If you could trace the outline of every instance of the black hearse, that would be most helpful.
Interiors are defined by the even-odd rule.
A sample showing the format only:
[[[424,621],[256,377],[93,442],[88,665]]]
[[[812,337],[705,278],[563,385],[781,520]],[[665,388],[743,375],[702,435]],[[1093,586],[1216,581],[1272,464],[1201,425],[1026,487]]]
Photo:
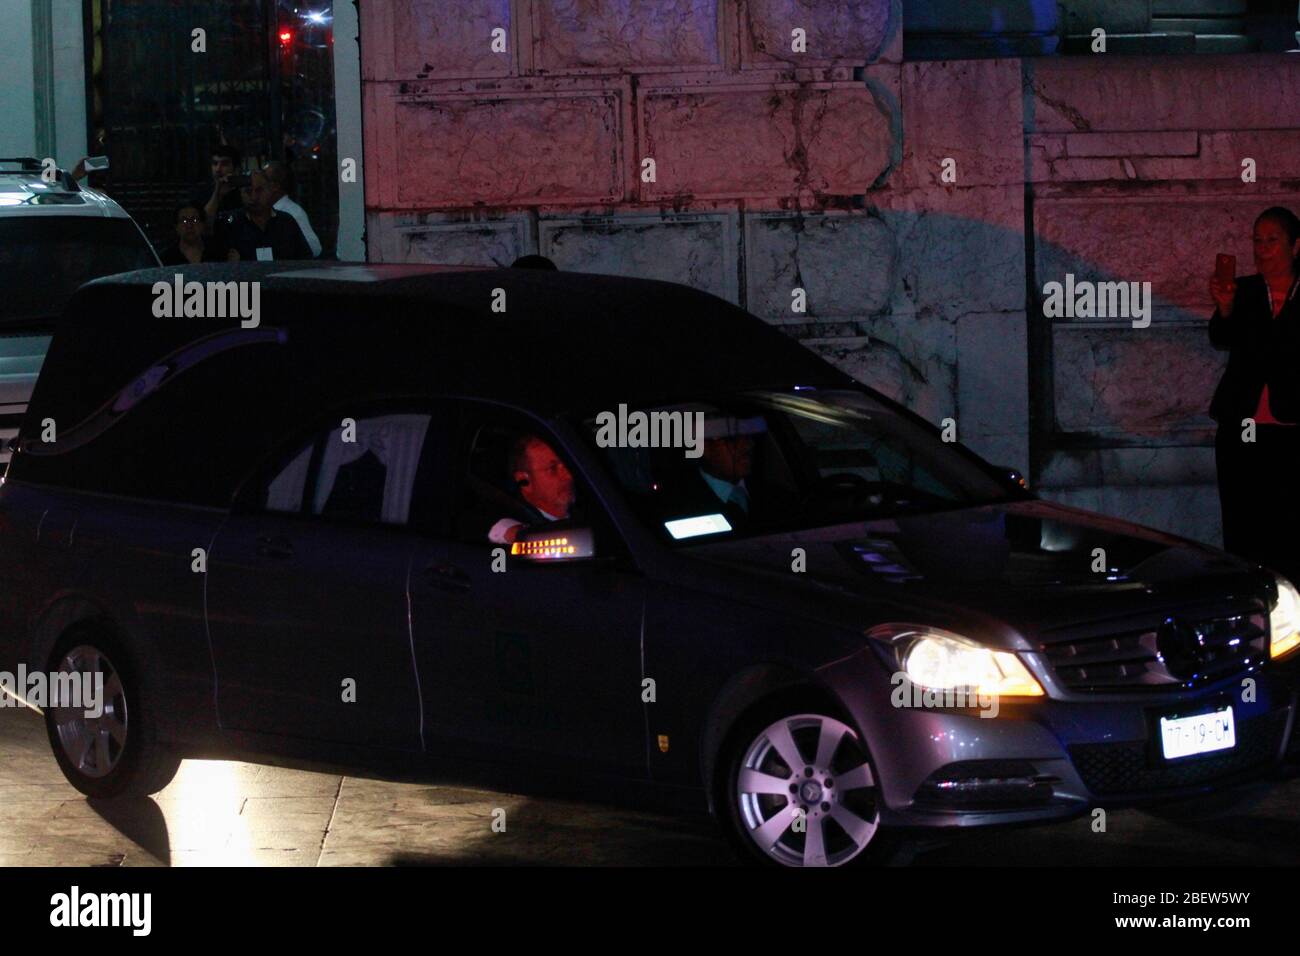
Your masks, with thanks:
[[[188,755],[308,761],[617,798],[648,795],[712,813],[753,859],[799,866],[879,859],[906,828],[946,828],[1067,819],[1092,807],[1142,803],[1190,814],[1279,768],[1293,734],[1300,601],[1290,583],[1211,548],[1038,499],[923,421],[727,302],[669,283],[567,273],[437,267],[264,263],[210,266],[129,273],[88,284],[72,300],[46,359],[0,497],[0,665],[103,676],[106,702],[98,717],[65,705],[44,712],[55,757],[75,788],[99,796],[158,791]],[[673,428],[634,436],[634,415]]]

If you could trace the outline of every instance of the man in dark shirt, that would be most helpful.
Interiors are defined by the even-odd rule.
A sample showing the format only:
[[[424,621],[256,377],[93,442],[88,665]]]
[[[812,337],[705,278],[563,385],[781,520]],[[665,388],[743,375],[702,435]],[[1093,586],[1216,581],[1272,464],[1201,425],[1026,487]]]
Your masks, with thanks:
[[[220,217],[214,229],[214,242],[228,261],[285,260],[312,259],[311,250],[293,216],[274,210],[268,181],[263,173],[256,171],[251,174],[251,185],[242,188],[243,209]]]
[[[241,205],[239,189],[230,182],[239,168],[241,160],[240,152],[232,146],[219,144],[211,151],[211,179],[198,184],[194,187],[189,198],[190,203],[203,211],[207,223],[214,224],[220,214],[238,211]]]

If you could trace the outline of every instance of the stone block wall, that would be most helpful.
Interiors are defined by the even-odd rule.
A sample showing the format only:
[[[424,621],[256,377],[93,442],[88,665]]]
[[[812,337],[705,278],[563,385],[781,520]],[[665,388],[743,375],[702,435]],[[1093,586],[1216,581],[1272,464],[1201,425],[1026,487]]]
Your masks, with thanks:
[[[1206,288],[1216,251],[1236,254],[1239,275],[1254,272],[1250,239],[1254,216],[1272,204],[1297,208],[1300,131],[1293,128],[1300,119],[1300,63],[1283,53],[1155,58],[1073,58],[1025,60],[1024,65],[1026,174],[1032,198],[1032,289],[1073,274],[1077,280],[1151,282],[1153,305],[1151,326],[1142,330],[1123,320],[1034,318],[1030,349],[1034,378],[1035,477],[1042,494],[1217,543],[1221,534],[1212,448],[1213,423],[1205,412],[1225,359],[1209,347],[1205,325],[1212,308]],[[1253,160],[1254,181],[1243,181],[1246,160]]]
[[[1282,57],[1054,58],[903,62],[900,0],[397,0],[360,6],[368,247],[372,260],[507,264],[523,253],[541,252],[565,269],[662,278],[705,289],[753,311],[824,357],[933,420],[954,417],[961,440],[994,462],[1027,469],[1045,494],[1208,540],[1219,535],[1205,407],[1221,361],[1204,340],[1204,267],[1216,251],[1235,251],[1247,272],[1253,213],[1295,189],[1296,157],[1300,63]],[[1097,320],[1046,320],[1037,290],[1070,270],[1079,278],[1150,280],[1156,297],[1155,320],[1146,331]],[[1242,155],[1260,161],[1259,182],[1245,188],[1239,176]],[[790,308],[795,287],[807,291],[807,311]]]

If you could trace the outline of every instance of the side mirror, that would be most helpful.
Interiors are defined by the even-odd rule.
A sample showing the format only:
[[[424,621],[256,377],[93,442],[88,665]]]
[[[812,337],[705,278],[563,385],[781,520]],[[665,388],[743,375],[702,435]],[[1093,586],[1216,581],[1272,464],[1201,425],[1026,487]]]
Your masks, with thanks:
[[[588,559],[595,556],[594,537],[591,527],[573,527],[560,529],[542,528],[521,533],[511,545],[510,555],[531,562],[544,563]]]

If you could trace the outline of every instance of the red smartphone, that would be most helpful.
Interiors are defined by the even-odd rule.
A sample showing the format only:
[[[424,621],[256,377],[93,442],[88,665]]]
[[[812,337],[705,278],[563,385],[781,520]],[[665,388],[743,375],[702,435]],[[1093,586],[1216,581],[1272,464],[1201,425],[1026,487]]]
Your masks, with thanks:
[[[1234,281],[1236,272],[1236,256],[1221,253],[1216,255],[1215,274],[1215,278],[1220,281],[1227,282]]]

